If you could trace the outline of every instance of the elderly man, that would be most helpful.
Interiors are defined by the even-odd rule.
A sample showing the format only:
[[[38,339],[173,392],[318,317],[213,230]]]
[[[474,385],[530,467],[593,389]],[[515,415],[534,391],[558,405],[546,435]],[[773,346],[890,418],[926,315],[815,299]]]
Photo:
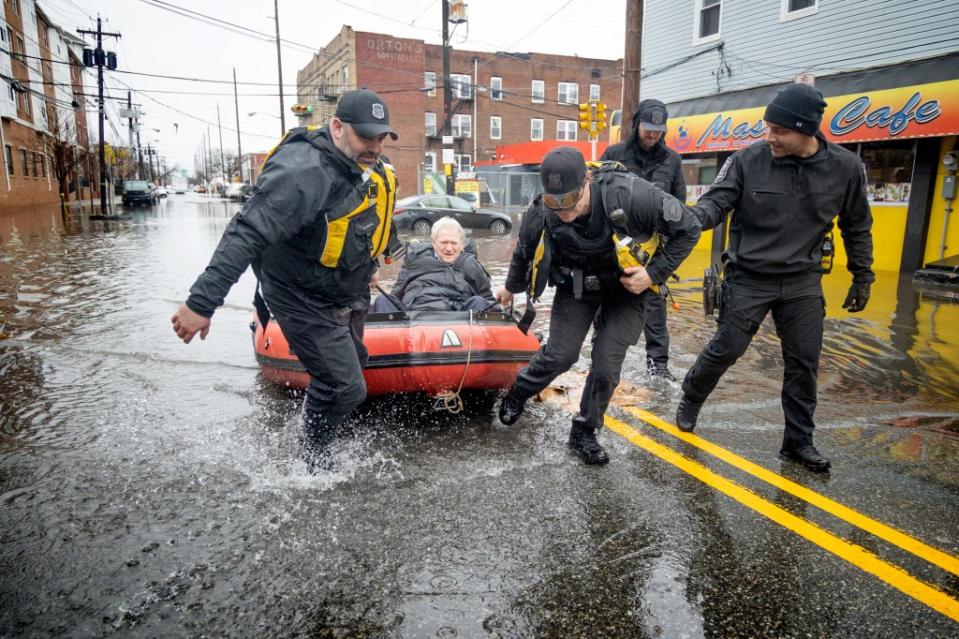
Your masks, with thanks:
[[[330,466],[329,446],[339,425],[367,396],[363,370],[368,354],[362,342],[363,326],[369,303],[369,284],[377,268],[377,259],[396,237],[391,218],[397,183],[393,168],[380,157],[386,136],[398,139],[390,125],[387,106],[377,94],[366,89],[344,92],[329,125],[316,130],[293,129],[267,160],[249,201],[228,225],[209,264],[190,289],[190,295],[171,318],[175,333],[188,344],[198,332],[203,340],[210,330],[211,316],[248,266],[252,265],[264,298],[290,345],[311,376],[304,408],[304,439],[308,469]],[[264,307],[258,294],[258,308]]]
[[[464,247],[465,233],[460,224],[452,217],[443,217],[434,224],[431,230],[432,244],[414,242],[409,247],[398,279],[391,291],[392,300],[386,296],[379,297],[374,304],[374,312],[390,312],[402,310],[484,310],[494,303],[489,275],[476,256],[472,242]]]

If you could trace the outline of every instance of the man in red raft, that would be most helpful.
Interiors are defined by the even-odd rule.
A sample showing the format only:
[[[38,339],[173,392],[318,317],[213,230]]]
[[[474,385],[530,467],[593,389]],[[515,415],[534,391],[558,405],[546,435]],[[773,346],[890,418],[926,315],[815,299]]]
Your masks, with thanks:
[[[389,312],[423,310],[460,311],[483,311],[495,304],[489,275],[478,259],[472,242],[464,245],[465,234],[461,225],[453,217],[443,217],[434,224],[431,231],[432,244],[412,243],[408,248],[400,274],[389,295],[379,296],[373,306],[373,312]]]

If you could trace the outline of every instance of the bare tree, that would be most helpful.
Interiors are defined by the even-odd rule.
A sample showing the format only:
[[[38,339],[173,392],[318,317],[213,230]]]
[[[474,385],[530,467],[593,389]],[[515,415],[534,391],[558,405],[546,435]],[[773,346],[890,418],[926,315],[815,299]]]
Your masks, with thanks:
[[[46,139],[47,153],[51,160],[53,174],[57,181],[61,203],[61,214],[65,220],[68,216],[66,201],[72,191],[77,190],[78,180],[75,169],[87,160],[88,151],[79,145],[76,127],[69,119],[62,118],[55,113],[51,123],[52,127]]]

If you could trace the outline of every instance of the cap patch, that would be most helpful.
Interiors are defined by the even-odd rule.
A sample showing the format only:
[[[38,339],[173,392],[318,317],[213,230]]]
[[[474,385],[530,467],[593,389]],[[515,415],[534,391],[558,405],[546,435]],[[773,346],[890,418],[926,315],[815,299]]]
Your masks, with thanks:
[[[548,176],[548,186],[551,191],[558,191],[563,188],[561,173],[549,173]]]
[[[372,103],[372,114],[374,118],[381,120],[385,118],[385,113],[383,105],[379,103]]]
[[[663,112],[659,110],[655,110],[651,112],[651,118],[650,116],[651,123],[659,125],[664,124],[665,120],[665,116]]]

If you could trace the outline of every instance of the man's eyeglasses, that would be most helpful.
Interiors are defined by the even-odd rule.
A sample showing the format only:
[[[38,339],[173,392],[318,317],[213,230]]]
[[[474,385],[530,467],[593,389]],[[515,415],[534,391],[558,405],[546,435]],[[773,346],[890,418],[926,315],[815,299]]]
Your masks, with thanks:
[[[557,195],[544,193],[542,198],[545,205],[552,210],[558,210],[567,209],[573,206],[579,199],[581,195],[581,189],[562,194]]]

